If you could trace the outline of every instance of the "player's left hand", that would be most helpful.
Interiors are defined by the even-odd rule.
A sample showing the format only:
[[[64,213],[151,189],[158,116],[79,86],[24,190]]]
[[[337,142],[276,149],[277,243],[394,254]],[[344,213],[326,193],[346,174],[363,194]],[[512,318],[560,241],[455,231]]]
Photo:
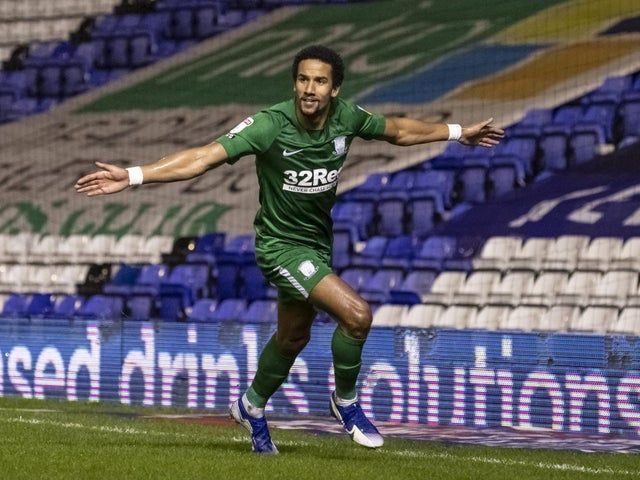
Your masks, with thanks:
[[[504,136],[504,130],[491,125],[493,118],[468,126],[462,126],[462,134],[459,140],[460,143],[467,145],[473,146],[477,145],[485,147],[492,147],[498,144]]]

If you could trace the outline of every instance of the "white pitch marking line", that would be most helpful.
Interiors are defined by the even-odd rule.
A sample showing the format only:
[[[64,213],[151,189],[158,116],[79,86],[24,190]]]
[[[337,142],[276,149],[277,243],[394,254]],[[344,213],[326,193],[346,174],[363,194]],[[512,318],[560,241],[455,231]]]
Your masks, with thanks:
[[[45,425],[68,428],[97,431],[109,433],[114,433],[136,435],[180,436],[187,437],[188,435],[184,434],[134,429],[136,428],[127,427],[123,428],[119,427],[88,425],[78,423],[66,422],[60,422],[56,421],[31,418],[20,417],[0,418],[0,422],[9,423],[17,423],[39,425]]]
[[[404,457],[448,459],[453,460],[465,460],[476,463],[494,464],[506,466],[519,466],[539,468],[547,470],[564,471],[568,471],[593,474],[608,474],[634,476],[640,476],[640,471],[616,470],[609,468],[594,468],[571,464],[562,464],[538,462],[533,462],[495,458],[491,457],[475,457],[457,456],[446,453],[426,453],[408,450],[400,451],[395,451],[379,450],[382,453]]]

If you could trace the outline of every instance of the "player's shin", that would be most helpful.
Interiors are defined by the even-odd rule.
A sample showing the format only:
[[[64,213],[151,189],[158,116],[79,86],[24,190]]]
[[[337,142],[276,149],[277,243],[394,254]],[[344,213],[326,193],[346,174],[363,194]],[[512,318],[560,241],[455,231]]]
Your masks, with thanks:
[[[350,336],[343,331],[341,327],[337,327],[332,338],[332,349],[335,374],[336,394],[339,400],[355,400],[357,396],[356,389],[357,378],[361,367],[361,357],[365,339],[358,339]]]
[[[264,408],[268,400],[277,390],[286,379],[297,355],[292,356],[283,354],[278,347],[274,334],[265,346],[259,358],[257,371],[253,381],[246,393],[248,401],[255,407],[260,408]]]

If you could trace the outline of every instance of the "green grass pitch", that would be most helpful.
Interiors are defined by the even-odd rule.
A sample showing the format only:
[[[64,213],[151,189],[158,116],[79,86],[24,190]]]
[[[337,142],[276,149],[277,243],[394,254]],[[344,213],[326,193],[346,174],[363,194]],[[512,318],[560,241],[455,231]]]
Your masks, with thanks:
[[[353,444],[348,437],[272,429],[272,435],[281,452],[280,456],[266,457],[251,453],[247,431],[224,419],[214,425],[202,425],[148,417],[152,414],[185,413],[176,410],[123,407],[110,404],[97,404],[0,398],[0,479],[73,479],[161,478],[174,479],[374,479],[480,479],[484,480],[501,479],[640,479],[640,461],[637,455],[611,454],[585,454],[573,452],[445,445],[433,442],[409,441],[387,438],[384,448],[371,451]]]

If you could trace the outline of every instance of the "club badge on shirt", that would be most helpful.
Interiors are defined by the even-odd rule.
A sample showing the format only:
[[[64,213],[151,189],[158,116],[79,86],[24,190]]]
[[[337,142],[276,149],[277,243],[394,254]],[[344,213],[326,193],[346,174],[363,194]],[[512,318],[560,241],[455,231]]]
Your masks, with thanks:
[[[334,146],[334,152],[332,152],[336,155],[342,155],[346,153],[347,149],[346,140],[346,136],[338,136],[333,140]]]
[[[299,265],[298,270],[305,278],[305,280],[310,278],[311,277],[318,271],[318,267],[313,264],[310,260],[305,260]]]

